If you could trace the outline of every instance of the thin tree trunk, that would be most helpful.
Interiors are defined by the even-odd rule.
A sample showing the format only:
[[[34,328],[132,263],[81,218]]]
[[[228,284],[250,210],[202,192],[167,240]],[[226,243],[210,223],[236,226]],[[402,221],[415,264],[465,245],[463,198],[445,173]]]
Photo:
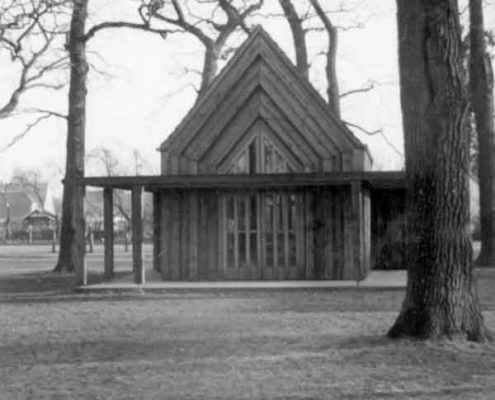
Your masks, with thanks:
[[[305,79],[309,79],[309,70],[307,48],[305,36],[305,32],[302,26],[302,21],[299,17],[291,1],[292,0],[279,0],[279,2],[286,18],[292,33],[293,40],[296,58],[296,66],[298,71]]]
[[[468,104],[462,66],[460,29],[457,0],[397,0],[398,9],[399,55],[402,112],[404,128],[406,160],[407,226],[407,257],[408,279],[405,299],[399,316],[387,335],[393,338],[406,335],[421,338],[459,338],[477,341],[484,341],[489,335],[485,326],[474,287],[471,244],[468,231],[469,219],[469,203],[468,170],[469,162],[467,126]]]
[[[332,111],[339,117],[341,116],[338,80],[337,81],[336,60],[338,41],[338,33],[336,28],[332,23],[330,19],[321,6],[318,0],[310,0],[310,2],[324,26],[328,37],[328,47],[326,57],[326,62],[325,71],[327,82],[327,89],[328,103]]]
[[[200,99],[209,87],[216,75],[218,71],[218,62],[220,55],[221,47],[216,46],[213,42],[209,45],[205,45],[206,50],[205,51],[203,67],[201,78],[201,85],[198,94],[198,99]]]
[[[484,30],[482,0],[470,0],[470,76],[472,108],[474,112],[479,145],[478,156],[478,168],[480,203],[481,245],[481,250],[477,263],[483,265],[495,265],[495,137],[495,133],[493,117],[494,108],[493,87],[493,72],[490,58],[487,53],[484,38]]]
[[[88,67],[86,57],[86,45],[84,39],[88,0],[74,0],[68,47],[71,65],[70,80],[66,162],[66,169],[63,193],[62,214],[59,259],[54,271],[81,271],[84,257],[84,216],[83,211],[84,187],[78,182],[84,175],[85,123],[86,91],[87,93],[86,82]]]

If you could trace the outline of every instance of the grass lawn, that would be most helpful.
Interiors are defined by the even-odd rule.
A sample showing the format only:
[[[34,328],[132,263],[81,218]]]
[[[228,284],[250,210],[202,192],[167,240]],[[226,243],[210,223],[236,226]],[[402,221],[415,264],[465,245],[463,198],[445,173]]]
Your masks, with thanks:
[[[346,289],[264,291],[173,292],[158,294],[112,294],[108,293],[74,294],[72,276],[51,273],[55,258],[47,248],[0,248],[0,399],[321,399],[493,399],[495,391],[495,347],[486,345],[401,341],[391,341],[383,337],[398,312],[403,295],[401,290]],[[490,328],[495,332],[495,268],[477,272],[485,318]],[[95,255],[91,262],[97,263],[99,255]]]

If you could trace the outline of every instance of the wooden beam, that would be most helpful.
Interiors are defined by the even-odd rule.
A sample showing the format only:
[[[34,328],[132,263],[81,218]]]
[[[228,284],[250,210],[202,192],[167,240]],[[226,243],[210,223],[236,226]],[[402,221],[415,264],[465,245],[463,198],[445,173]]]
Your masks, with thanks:
[[[161,245],[161,199],[162,194],[159,192],[154,192],[153,195],[153,271],[160,271],[160,267]]]
[[[132,186],[132,252],[134,279],[137,284],[145,284],[145,272],[143,264],[142,249],[143,233],[142,224],[142,198],[143,188],[139,185]]]
[[[112,188],[104,188],[103,195],[103,201],[104,233],[104,267],[105,277],[108,281],[114,277],[114,237],[113,214],[113,192]]]
[[[87,177],[82,179],[82,183],[88,186],[111,187],[115,188],[130,189],[137,185],[144,186],[147,190],[154,191],[169,189],[237,189],[262,189],[308,187],[323,186],[350,186],[352,181],[361,181],[363,186],[395,188],[405,188],[404,173],[400,171],[353,171],[349,172],[301,173],[266,174],[256,174],[252,175],[242,174],[161,175],[151,176]]]

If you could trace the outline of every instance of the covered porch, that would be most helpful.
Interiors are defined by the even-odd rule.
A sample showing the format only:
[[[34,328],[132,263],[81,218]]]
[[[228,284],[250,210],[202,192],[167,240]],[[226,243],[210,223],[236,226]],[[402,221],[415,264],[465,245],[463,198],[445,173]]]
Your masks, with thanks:
[[[347,257],[351,257],[353,262],[364,263],[362,249],[365,231],[361,217],[363,213],[363,193],[372,189],[376,191],[402,189],[404,185],[404,172],[377,172],[352,172],[300,173],[245,175],[241,174],[219,175],[172,175],[105,177],[85,177],[82,182],[84,186],[98,187],[103,189],[104,247],[104,257],[103,268],[105,280],[109,281],[114,278],[115,265],[114,248],[114,226],[113,222],[114,204],[114,189],[125,190],[131,192],[132,216],[132,267],[134,284],[144,285],[147,279],[143,261],[143,205],[142,198],[145,191],[153,193],[153,240],[152,263],[154,272],[160,270],[160,259],[164,256],[163,235],[169,227],[162,224],[161,212],[164,194],[180,191],[186,193],[201,190],[212,190],[219,195],[231,190],[297,190],[302,189],[316,192],[324,189],[343,188],[350,193],[349,213],[346,217],[352,230],[346,240],[355,251],[348,252]],[[82,271],[78,271],[78,281],[86,286],[88,273],[85,262]],[[192,271],[203,261],[196,257],[191,259]],[[168,246],[167,253],[180,252],[178,248]]]

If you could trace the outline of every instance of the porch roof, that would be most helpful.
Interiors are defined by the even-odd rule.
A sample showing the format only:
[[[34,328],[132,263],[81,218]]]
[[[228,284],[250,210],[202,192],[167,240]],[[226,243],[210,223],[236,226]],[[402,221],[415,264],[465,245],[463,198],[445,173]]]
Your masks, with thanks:
[[[366,187],[380,189],[403,189],[405,185],[405,175],[403,171],[356,171],[352,172],[299,173],[267,174],[235,174],[165,175],[123,176],[99,177],[84,177],[81,182],[86,186],[92,186],[106,188],[130,190],[138,185],[148,191],[157,191],[169,189],[272,189],[277,188],[347,186],[354,182],[360,182]]]

